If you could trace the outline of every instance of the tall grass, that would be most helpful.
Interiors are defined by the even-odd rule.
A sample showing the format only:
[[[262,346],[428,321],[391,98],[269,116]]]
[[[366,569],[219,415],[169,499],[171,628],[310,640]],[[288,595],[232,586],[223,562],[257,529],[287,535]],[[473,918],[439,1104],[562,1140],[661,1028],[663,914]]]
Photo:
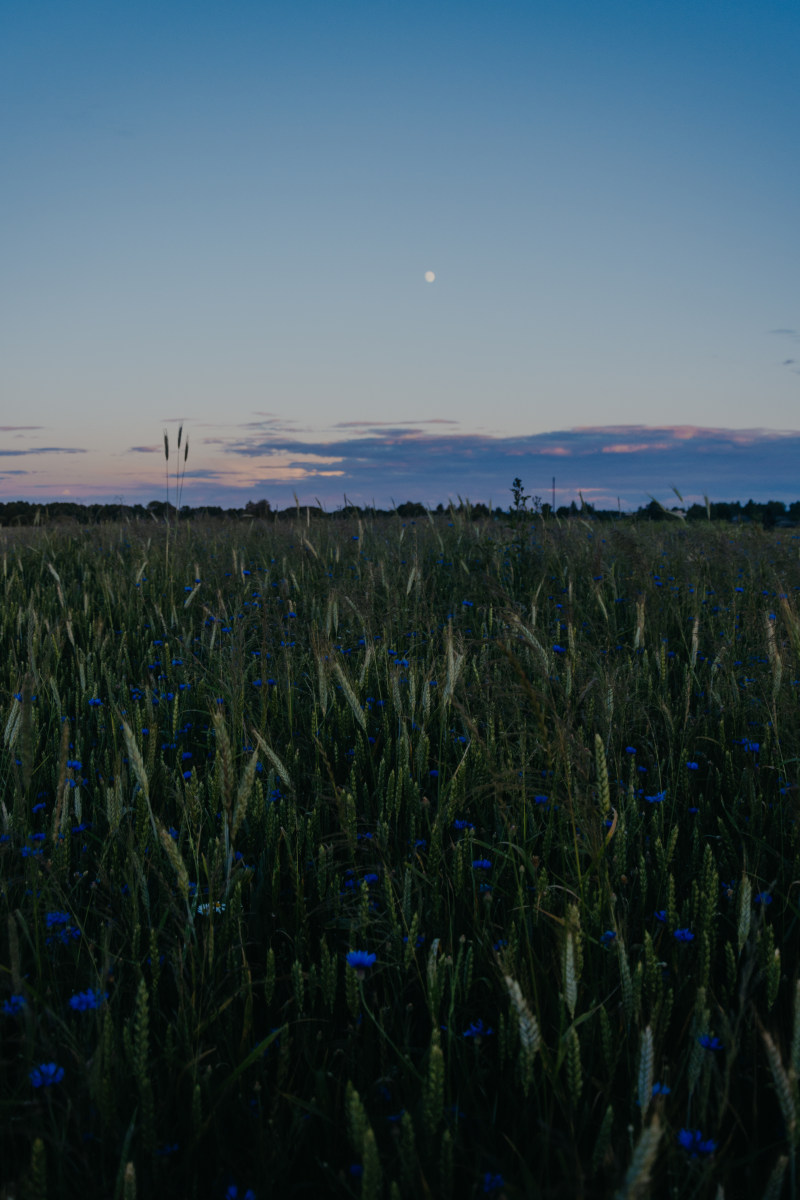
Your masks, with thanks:
[[[316,521],[184,528],[165,531],[128,525],[82,532],[21,531],[2,542],[0,652],[0,1002],[0,1183],[9,1197],[258,1196],[775,1196],[795,1194],[799,1056],[797,761],[800,756],[800,542],[754,529],[593,526],[586,522],[473,523],[454,512],[442,520]]]

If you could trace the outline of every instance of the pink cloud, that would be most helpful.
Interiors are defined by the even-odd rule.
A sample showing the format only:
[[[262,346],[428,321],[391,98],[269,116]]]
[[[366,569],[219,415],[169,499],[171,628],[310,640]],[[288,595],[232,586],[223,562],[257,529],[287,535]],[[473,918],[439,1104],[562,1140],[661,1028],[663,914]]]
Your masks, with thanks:
[[[659,442],[655,443],[616,443],[602,447],[601,452],[605,454],[612,453],[618,453],[620,454],[644,452],[652,450],[666,450],[671,449],[670,443],[664,442]]]

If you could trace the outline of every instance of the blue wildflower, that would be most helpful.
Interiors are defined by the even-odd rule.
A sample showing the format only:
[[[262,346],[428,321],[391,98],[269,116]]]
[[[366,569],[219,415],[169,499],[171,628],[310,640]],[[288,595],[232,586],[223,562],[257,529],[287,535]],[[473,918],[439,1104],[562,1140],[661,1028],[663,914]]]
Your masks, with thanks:
[[[666,797],[666,790],[658,792],[651,796],[646,796],[645,798],[648,803],[653,804],[658,804],[663,803]]]
[[[30,1080],[34,1088],[47,1087],[60,1082],[63,1078],[64,1074],[64,1068],[58,1066],[53,1062],[41,1064],[33,1069],[29,1074]]]
[[[490,1036],[494,1032],[491,1027],[485,1028],[482,1019],[479,1018],[477,1021],[471,1023],[468,1029],[463,1032],[462,1037],[469,1039],[474,1038]]]
[[[685,943],[691,942],[695,937],[694,933],[687,928],[683,928],[681,929],[676,929],[673,935],[677,941]]]
[[[773,902],[773,897],[767,892],[759,892],[754,898],[754,903],[759,904],[766,907]]]
[[[54,911],[46,914],[46,924],[49,928],[60,925],[68,925],[70,921],[70,914],[66,912]]]
[[[489,1171],[484,1174],[482,1190],[484,1194],[490,1195],[504,1187],[506,1182],[501,1174],[493,1174]]]
[[[363,951],[350,951],[346,957],[347,964],[358,972],[362,973],[376,962],[376,955]]]
[[[603,933],[600,939],[602,945],[607,945],[613,941],[617,936],[616,931],[612,930],[608,930]]]
[[[718,1037],[704,1034],[697,1038],[699,1044],[704,1048],[714,1051],[724,1049],[724,1046]]]
[[[669,1086],[660,1082],[653,1083],[652,1094],[653,1096],[662,1095],[668,1095],[672,1092]]]
[[[84,992],[75,994],[70,998],[69,1005],[75,1011],[87,1011],[99,1008],[108,998],[108,994],[97,989],[88,989]]]
[[[9,1016],[14,1016],[19,1014],[25,1008],[27,1003],[24,995],[18,994],[12,994],[7,1000],[3,1002],[2,1011]]]
[[[634,747],[628,745],[625,749],[626,754],[631,755],[635,755],[637,751]]]
[[[699,769],[697,762],[692,761],[686,763],[687,769],[695,771]]]
[[[480,869],[487,870],[492,868],[492,862],[487,859],[478,859],[472,861],[472,869]]]
[[[717,1147],[717,1142],[712,1139],[704,1139],[700,1130],[691,1130],[682,1128],[677,1136],[678,1143],[690,1153],[693,1158],[703,1155],[712,1155]]]

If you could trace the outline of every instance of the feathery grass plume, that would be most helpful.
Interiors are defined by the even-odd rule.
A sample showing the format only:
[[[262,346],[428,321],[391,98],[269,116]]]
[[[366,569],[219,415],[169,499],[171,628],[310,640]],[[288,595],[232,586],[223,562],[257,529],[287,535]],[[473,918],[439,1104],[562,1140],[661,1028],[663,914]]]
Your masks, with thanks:
[[[795,1089],[783,1065],[780,1054],[771,1036],[767,1031],[762,1029],[762,1038],[764,1042],[775,1089],[786,1128],[788,1139],[791,1145],[795,1144],[797,1133],[797,1108],[795,1098]]]
[[[418,1158],[414,1125],[411,1115],[406,1109],[403,1113],[400,1123],[399,1156],[401,1176],[404,1184],[406,1194],[417,1195],[419,1173]]]
[[[748,877],[745,873],[742,877],[739,893],[739,909],[737,931],[738,949],[741,954],[750,932],[752,912],[752,887]]]
[[[644,638],[645,620],[645,599],[642,598],[636,601],[636,627],[633,647],[635,651],[642,646]]]
[[[583,1079],[579,1037],[574,1024],[568,1031],[566,1037],[566,1066],[568,1090],[573,1108],[577,1108],[583,1088]]]
[[[535,636],[533,632],[527,628],[517,615],[512,613],[510,616],[510,623],[515,630],[523,637],[538,654],[542,665],[542,671],[547,678],[550,673],[550,664],[547,652],[544,647]],[[532,617],[532,623],[535,627],[536,617],[536,610],[534,606]]]
[[[800,978],[795,983],[793,1013],[793,1027],[790,1057],[790,1071],[795,1080],[800,1079]]]
[[[235,842],[236,837],[245,818],[253,788],[258,762],[257,753],[253,752],[242,774],[237,792],[233,810],[233,817],[231,827],[231,847]]]
[[[137,1192],[135,1167],[133,1161],[128,1161],[125,1166],[123,1181],[123,1200],[136,1200]]]
[[[348,1133],[353,1151],[357,1154],[361,1153],[367,1131],[370,1125],[363,1103],[358,1092],[349,1079],[345,1089],[345,1104]]]
[[[13,699],[4,731],[4,740],[5,744],[9,749],[13,749],[19,734],[22,714],[22,706],[16,699]]]
[[[438,1027],[434,1026],[432,1032],[427,1075],[425,1081],[423,1099],[423,1122],[424,1128],[429,1137],[433,1137],[442,1119],[444,1102],[445,1069],[444,1058],[440,1043],[440,1035]]]
[[[690,665],[692,670],[695,669],[699,645],[699,617],[695,616],[693,620],[691,641],[690,658]]]
[[[158,836],[160,842],[177,876],[178,889],[182,899],[188,906],[189,894],[189,879],[188,872],[176,844],[167,829],[162,825],[160,821],[156,821]]]
[[[633,1015],[634,1001],[633,983],[626,951],[622,935],[618,933],[616,941],[620,974],[623,1009],[626,1025],[629,1026]]]
[[[23,1183],[23,1194],[27,1200],[47,1200],[47,1163],[45,1146],[43,1140],[37,1136],[32,1145],[30,1166],[27,1178]]]
[[[782,661],[776,643],[774,620],[770,618],[770,613],[764,613],[768,656],[773,678],[773,686],[772,691],[773,697],[777,696],[780,689],[783,669]]]
[[[567,931],[564,958],[564,980],[565,998],[571,1019],[574,1019],[575,1009],[577,1001],[577,990],[578,982],[576,973],[574,940],[572,931]]]
[[[319,653],[317,656],[319,700],[320,708],[323,716],[327,714],[328,700],[328,692],[327,671],[323,656]]]
[[[151,805],[149,791],[149,781],[143,759],[134,735],[127,721],[123,720],[122,725],[129,760],[141,789],[142,794],[145,800],[154,838],[158,838],[154,814]]]
[[[216,712],[212,715],[215,734],[216,758],[219,768],[221,797],[223,806],[226,812],[230,812],[233,801],[234,774],[232,749],[225,720],[220,713]]]
[[[634,1151],[632,1160],[621,1189],[617,1193],[617,1200],[638,1200],[649,1195],[650,1182],[652,1170],[657,1154],[662,1134],[662,1126],[657,1113],[648,1126],[642,1130]]]
[[[604,1114],[593,1151],[591,1163],[593,1173],[598,1173],[604,1164],[610,1145],[614,1114],[613,1105],[609,1104]]]
[[[540,1033],[537,1019],[530,1010],[519,983],[510,976],[503,976],[516,1015],[521,1049],[521,1075],[524,1094],[527,1096],[533,1081],[533,1072],[535,1056],[540,1046]]]
[[[652,1027],[649,1025],[643,1030],[640,1041],[640,1056],[638,1078],[638,1099],[643,1121],[647,1113],[652,1097],[654,1066],[654,1052]]]
[[[770,1012],[776,1001],[781,979],[781,950],[773,945],[774,934],[771,925],[767,932],[767,940],[771,950],[767,963],[766,970],[767,1010]]]
[[[599,734],[595,734],[595,755],[598,795],[602,816],[607,819],[611,809],[610,791],[606,758],[602,739]]]
[[[341,683],[343,692],[354,715],[356,720],[362,729],[366,732],[366,719],[363,709],[358,700],[342,667],[339,662],[334,662],[333,668]]]
[[[273,765],[282,782],[290,792],[294,792],[295,788],[291,776],[281,760],[276,753],[265,741],[259,733],[257,729],[253,728],[253,735],[256,739],[262,751]]]
[[[361,1148],[362,1166],[361,1191],[361,1200],[378,1200],[381,1195],[382,1171],[379,1153],[374,1133],[371,1127],[367,1127]]]
[[[112,837],[117,834],[122,818],[123,811],[122,796],[122,785],[120,779],[116,779],[114,785],[106,788],[106,816],[109,828],[109,833]]]
[[[783,1193],[783,1185],[786,1169],[790,1160],[788,1155],[781,1155],[778,1159],[771,1173],[761,1200],[779,1200]]]
[[[465,655],[454,653],[452,619],[447,623],[445,639],[446,643],[446,681],[442,696],[442,703],[446,706],[450,703],[464,660]]]
[[[149,1073],[149,998],[146,982],[142,976],[137,990],[133,1034],[133,1067],[139,1093],[143,1142],[148,1155],[155,1151],[155,1112],[153,1091]]]

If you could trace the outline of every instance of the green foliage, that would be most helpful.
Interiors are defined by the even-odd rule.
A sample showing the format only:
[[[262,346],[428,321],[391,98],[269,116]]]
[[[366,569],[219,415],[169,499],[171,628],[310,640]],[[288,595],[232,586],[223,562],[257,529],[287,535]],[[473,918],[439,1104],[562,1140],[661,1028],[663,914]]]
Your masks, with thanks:
[[[224,1197],[227,1190],[348,1196],[521,1195],[777,1195],[787,1173],[794,1183],[800,1061],[797,768],[800,757],[800,559],[792,532],[684,523],[527,520],[521,483],[514,520],[507,525],[456,508],[441,516],[347,517],[240,526],[208,523],[3,531],[0,571],[0,1112],[0,1190],[87,1200],[126,1195]]]

